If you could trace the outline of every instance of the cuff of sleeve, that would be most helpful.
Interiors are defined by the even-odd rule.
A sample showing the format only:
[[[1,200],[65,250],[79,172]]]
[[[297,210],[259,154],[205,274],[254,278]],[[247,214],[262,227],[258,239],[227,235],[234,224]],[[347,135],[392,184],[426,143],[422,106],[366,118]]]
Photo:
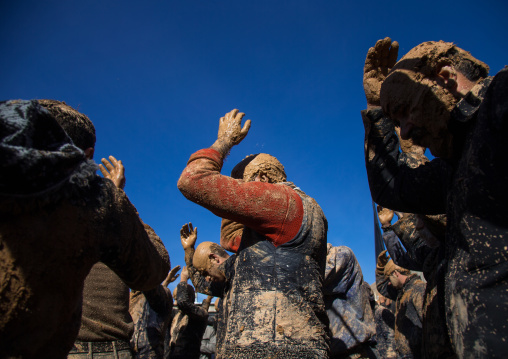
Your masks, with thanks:
[[[209,148],[205,148],[207,149],[202,149],[192,154],[187,163],[187,165],[193,161],[202,158],[206,158],[216,162],[219,166],[221,169],[223,164],[223,159],[221,154],[217,151],[213,149]]]
[[[365,110],[361,111],[362,118],[365,127],[366,133],[368,133],[370,137],[384,137],[388,133],[394,131],[394,126],[393,122],[390,118],[386,116],[381,108],[375,108],[377,109]]]

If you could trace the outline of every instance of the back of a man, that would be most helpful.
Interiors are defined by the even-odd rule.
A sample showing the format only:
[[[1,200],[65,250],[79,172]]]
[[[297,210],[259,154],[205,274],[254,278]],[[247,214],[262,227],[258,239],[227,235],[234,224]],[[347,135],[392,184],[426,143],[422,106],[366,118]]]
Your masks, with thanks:
[[[250,121],[241,129],[242,113],[234,110],[221,119],[217,141],[210,148],[201,150],[193,154],[178,183],[179,189],[190,200],[196,202],[221,218],[231,221],[235,231],[222,231],[235,234],[230,238],[221,237],[221,246],[237,252],[216,268],[214,263],[209,264],[221,273],[216,279],[223,281],[224,289],[221,293],[209,293],[222,298],[221,321],[225,322],[225,328],[218,326],[217,343],[217,355],[223,358],[328,358],[327,318],[324,306],[322,287],[326,258],[327,221],[321,209],[314,200],[287,180],[282,164],[274,157],[267,154],[251,155],[243,161],[242,177],[231,178],[220,174],[222,163],[230,149],[241,141],[247,133]],[[198,246],[195,253],[185,244],[187,266],[195,264],[198,271],[212,275],[212,269],[196,265],[196,256],[204,257]],[[238,224],[244,226],[238,230]]]
[[[118,190],[112,182],[96,175],[97,166],[91,161],[86,161],[83,152],[76,148],[54,118],[35,101],[10,101],[1,105],[2,137],[0,144],[0,156],[7,169],[0,178],[1,197],[0,210],[2,214],[0,224],[0,267],[3,274],[1,282],[0,358],[22,356],[26,358],[65,358],[80,328],[83,283],[93,264],[101,260],[110,266],[128,285],[140,289],[148,289],[160,283],[168,271],[168,256],[160,240],[148,234],[135,209],[122,191]]]

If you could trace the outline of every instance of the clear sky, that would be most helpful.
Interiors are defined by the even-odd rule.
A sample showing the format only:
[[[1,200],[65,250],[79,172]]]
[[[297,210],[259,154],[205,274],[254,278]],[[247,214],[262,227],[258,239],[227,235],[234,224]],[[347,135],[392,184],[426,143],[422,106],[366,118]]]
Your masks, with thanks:
[[[0,99],[55,99],[64,101],[90,117],[97,130],[96,161],[111,154],[122,160],[126,168],[127,184],[125,190],[144,221],[152,226],[165,243],[173,266],[184,263],[178,230],[189,220],[198,228],[198,241],[219,241],[220,219],[201,207],[186,200],[176,187],[176,183],[190,155],[197,150],[210,146],[216,138],[219,118],[236,107],[253,121],[247,139],[233,149],[223,168],[222,174],[229,174],[234,165],[248,154],[263,152],[276,156],[285,166],[288,178],[320,203],[329,222],[328,241],[335,245],[345,245],[352,248],[360,263],[367,282],[373,283],[375,265],[372,209],[363,156],[363,127],[360,112],[366,105],[362,84],[362,71],[367,50],[379,39],[388,36],[400,42],[400,56],[423,41],[442,40],[454,42],[488,64],[493,75],[508,64],[507,25],[508,2],[499,0],[429,1],[361,1],[283,0],[131,1],[20,0],[0,2]]]

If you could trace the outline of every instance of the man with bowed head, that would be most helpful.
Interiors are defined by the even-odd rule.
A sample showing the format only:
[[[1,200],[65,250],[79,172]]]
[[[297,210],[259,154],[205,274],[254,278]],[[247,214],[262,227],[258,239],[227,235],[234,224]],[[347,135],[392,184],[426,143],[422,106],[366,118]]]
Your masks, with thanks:
[[[503,69],[495,77],[488,77],[488,66],[453,44],[444,42],[425,42],[415,47],[396,63],[398,44],[387,37],[368,50],[364,71],[364,87],[367,99],[367,110],[361,111],[366,131],[365,144],[367,173],[373,200],[383,206],[397,211],[424,214],[447,214],[448,223],[442,258],[445,262],[445,301],[447,325],[456,354],[460,357],[505,357],[507,336],[508,308],[508,222],[507,191],[508,173],[505,142],[508,135],[508,68]],[[435,159],[416,168],[407,167],[404,159],[411,155],[399,152],[399,140],[394,132],[399,125],[402,140],[412,140],[415,144],[429,148]]]
[[[286,180],[284,168],[276,158],[266,154],[252,155],[243,160],[234,170],[235,178],[221,175],[222,162],[233,146],[241,142],[249,130],[250,120],[241,128],[243,113],[233,110],[220,119],[218,139],[210,148],[200,150],[192,155],[178,182],[178,188],[190,200],[197,203],[228,222],[222,226],[221,243],[224,248],[209,242],[201,243],[194,253],[195,238],[192,230],[183,228],[182,238],[187,266],[197,291],[222,298],[217,331],[217,357],[225,358],[327,358],[328,354],[327,320],[322,291],[322,282],[326,261],[326,240],[327,224],[325,216],[317,203],[294,185]],[[229,257],[223,248],[232,250],[237,253]],[[186,233],[194,240],[187,242]]]

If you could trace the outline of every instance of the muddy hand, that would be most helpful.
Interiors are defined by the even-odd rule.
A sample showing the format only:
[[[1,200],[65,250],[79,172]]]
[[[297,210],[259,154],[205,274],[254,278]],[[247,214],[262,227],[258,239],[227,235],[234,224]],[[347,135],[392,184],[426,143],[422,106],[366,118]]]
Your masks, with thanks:
[[[181,267],[182,266],[178,265],[177,266],[171,269],[166,278],[163,282],[162,284],[165,288],[166,287],[171,283],[173,282],[178,278],[179,274],[177,274]]]
[[[121,160],[119,162],[114,156],[108,156],[111,163],[103,157],[101,161],[103,163],[99,165],[100,170],[104,177],[110,179],[114,183],[117,188],[124,189],[126,181],[125,174],[125,170]]]
[[[242,129],[241,124],[242,120],[245,114],[240,112],[236,109],[235,109],[220,118],[217,141],[211,146],[218,151],[225,157],[232,147],[240,143],[246,136],[250,128],[251,121],[247,120]]]
[[[367,100],[368,108],[371,107],[380,106],[380,93],[381,85],[390,70],[395,64],[397,59],[399,44],[395,41],[392,42],[390,38],[386,37],[385,39],[378,40],[375,45],[368,50],[367,56],[365,62],[364,69],[363,84],[365,93]]]
[[[192,223],[187,223],[183,225],[180,231],[181,242],[184,250],[190,249],[194,248],[197,238],[197,227],[193,229]]]
[[[391,222],[394,216],[394,211],[391,210],[387,208],[382,207],[379,205],[377,205],[377,211],[379,219],[380,222],[383,227],[387,227],[391,225]]]
[[[387,250],[383,250],[379,255],[377,259],[377,267],[382,268],[386,267],[385,266],[388,262],[390,258],[387,255]]]

